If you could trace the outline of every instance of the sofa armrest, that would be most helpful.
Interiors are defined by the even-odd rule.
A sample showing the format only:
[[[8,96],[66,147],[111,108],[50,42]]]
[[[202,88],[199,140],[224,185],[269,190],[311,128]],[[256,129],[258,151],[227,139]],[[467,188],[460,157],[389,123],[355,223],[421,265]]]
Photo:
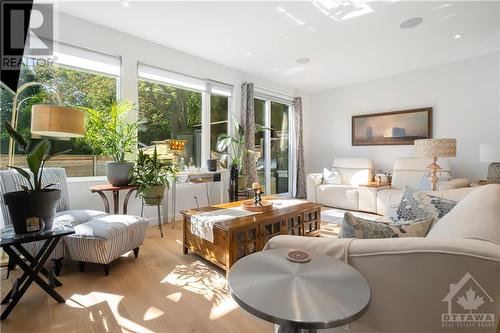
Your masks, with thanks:
[[[317,202],[317,198],[316,187],[322,183],[323,179],[323,175],[320,173],[312,173],[307,175],[306,182],[306,188],[307,200],[314,202]]]
[[[451,328],[441,324],[442,314],[447,314],[448,304],[445,299],[450,292],[450,285],[456,285],[463,279],[467,279],[469,275],[486,291],[493,300],[500,299],[500,246],[490,242],[468,239],[451,238],[447,239],[409,238],[377,239],[357,239],[311,238],[295,236],[276,236],[269,241],[264,249],[281,248],[290,248],[328,254],[340,259],[347,245],[348,263],[360,272],[367,280],[371,290],[371,302],[367,313],[351,324],[350,332],[449,332]],[[485,313],[500,313],[500,302],[486,302],[481,309]],[[458,296],[465,296],[466,289],[460,289],[452,299],[452,313],[464,311],[457,303]],[[478,288],[474,288],[478,294],[482,291]],[[489,332],[495,332],[494,326]]]
[[[438,190],[441,191],[454,189],[461,188],[469,187],[470,183],[470,179],[464,178],[456,178],[450,180],[446,182],[442,182],[438,183]]]

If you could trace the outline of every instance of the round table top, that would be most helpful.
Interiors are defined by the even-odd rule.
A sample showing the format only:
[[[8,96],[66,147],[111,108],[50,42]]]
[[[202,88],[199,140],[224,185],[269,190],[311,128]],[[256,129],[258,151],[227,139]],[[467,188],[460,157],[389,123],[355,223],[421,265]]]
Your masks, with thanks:
[[[360,317],[367,310],[371,295],[370,288],[364,277],[356,270],[343,262],[323,254],[311,253],[311,261],[307,263],[296,263],[289,261],[286,257],[289,250],[283,249],[276,249],[255,253],[238,260],[231,268],[228,275],[229,288],[232,296],[241,307],[250,313],[260,318],[279,325],[308,329],[322,329],[345,325]]]

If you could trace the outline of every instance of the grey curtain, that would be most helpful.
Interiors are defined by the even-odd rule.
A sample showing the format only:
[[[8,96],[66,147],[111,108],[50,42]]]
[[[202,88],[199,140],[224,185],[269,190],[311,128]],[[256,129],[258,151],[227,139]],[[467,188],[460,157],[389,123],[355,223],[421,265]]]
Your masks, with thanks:
[[[245,149],[253,151],[255,150],[255,126],[254,103],[254,87],[253,83],[244,82],[241,87],[242,94],[241,99],[241,123],[245,131]],[[247,187],[251,187],[252,182],[258,182],[255,156],[252,154],[245,154],[243,161],[243,166],[244,172],[248,177]]]
[[[306,198],[306,182],[304,162],[303,135],[303,123],[302,102],[302,98],[297,96],[294,100],[294,124],[296,141],[295,156],[297,157],[296,164],[296,191],[295,198]]]

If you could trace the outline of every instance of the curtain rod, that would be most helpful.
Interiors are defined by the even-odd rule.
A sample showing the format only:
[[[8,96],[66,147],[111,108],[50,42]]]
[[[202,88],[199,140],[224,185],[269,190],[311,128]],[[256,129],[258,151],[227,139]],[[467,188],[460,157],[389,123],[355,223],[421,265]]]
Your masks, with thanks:
[[[282,93],[278,92],[268,89],[255,85],[254,84],[254,89],[257,89],[269,92],[270,93],[293,99],[297,97],[294,96],[292,96]],[[243,83],[251,83],[247,81],[246,81]]]

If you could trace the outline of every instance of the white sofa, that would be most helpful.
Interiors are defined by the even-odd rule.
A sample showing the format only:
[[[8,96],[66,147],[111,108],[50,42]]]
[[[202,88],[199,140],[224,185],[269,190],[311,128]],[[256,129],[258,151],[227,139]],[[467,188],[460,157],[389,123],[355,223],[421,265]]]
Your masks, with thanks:
[[[360,198],[358,190],[360,184],[367,184],[373,177],[373,160],[366,158],[336,158],[332,166],[339,171],[342,183],[338,185],[330,184],[323,184],[323,173],[312,173],[307,176],[307,199],[324,205],[351,210],[360,210]]]
[[[430,159],[406,158],[404,159],[397,159],[394,164],[392,175],[391,189],[387,189],[383,188],[376,191],[376,209],[368,210],[381,215],[391,215],[398,206],[401,200],[402,190],[406,185],[415,189],[419,189],[419,184],[429,171],[426,167],[433,162]],[[449,159],[438,159],[437,163],[443,168],[438,172],[438,176],[447,180],[438,181],[437,190],[433,192],[429,191],[433,195],[442,197],[444,191],[460,188],[469,188],[470,180],[465,178],[447,179],[451,178]],[[467,189],[466,192],[471,190]]]
[[[345,261],[358,270],[367,280],[371,289],[371,301],[367,312],[358,320],[350,324],[349,332],[485,332],[493,333],[498,325],[500,306],[500,185],[487,185],[474,189],[447,214],[436,223],[426,237],[418,238],[368,239],[353,239],[312,238],[297,236],[278,236],[271,239],[265,246],[265,250],[279,248],[295,249],[324,253]],[[442,315],[449,312],[470,314],[456,302],[460,296],[466,297],[465,293],[471,287],[477,297],[481,297],[484,303],[470,313],[495,313],[493,326],[484,328],[458,327],[447,327],[442,321]],[[331,332],[346,332],[345,327],[327,330]]]

